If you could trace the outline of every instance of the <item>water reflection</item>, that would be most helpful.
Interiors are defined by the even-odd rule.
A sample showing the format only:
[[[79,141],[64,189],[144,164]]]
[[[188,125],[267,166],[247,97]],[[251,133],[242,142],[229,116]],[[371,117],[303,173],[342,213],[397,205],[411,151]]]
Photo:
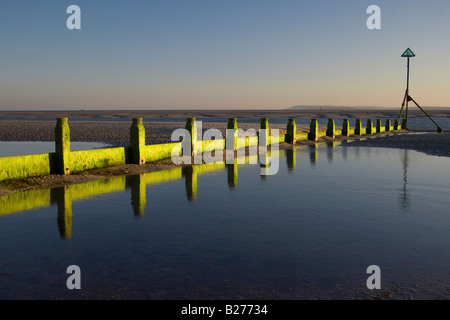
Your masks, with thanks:
[[[70,198],[70,193],[66,190],[70,187],[66,186],[65,187],[57,188],[51,190],[51,198],[56,201],[57,207],[57,223],[59,232],[61,239],[70,239],[72,230],[72,201]]]
[[[186,196],[189,201],[194,201],[197,197],[197,190],[198,186],[197,181],[198,181],[197,176],[197,166],[185,166],[187,167],[183,167],[183,176],[185,179]]]
[[[135,217],[143,217],[145,212],[146,202],[146,185],[144,181],[144,174],[139,174],[141,175],[131,176],[127,177],[126,182],[127,186],[130,186],[131,190],[131,204],[133,211]]]
[[[230,190],[234,190],[236,188],[238,179],[238,164],[237,159],[235,159],[233,164],[227,164],[227,178],[228,186]]]
[[[315,167],[317,163],[318,157],[318,145],[316,144],[312,145],[311,144],[309,148],[310,150],[310,162],[312,167]]]
[[[289,173],[293,173],[295,168],[296,162],[296,150],[297,149],[294,148],[286,150],[286,161]]]
[[[229,190],[237,189],[239,165],[253,164],[259,158],[255,155],[237,158],[236,156],[232,164],[219,163],[184,166],[161,171],[146,173],[130,176],[120,176],[57,188],[29,190],[12,194],[7,196],[0,197],[0,215],[8,214],[56,204],[57,210],[57,225],[61,239],[70,239],[72,235],[72,202],[100,195],[130,189],[130,203],[134,217],[144,217],[147,207],[147,199],[146,186],[173,180],[185,179],[186,199],[191,202],[196,200],[198,196],[198,180],[200,175],[210,172],[226,171],[226,177]],[[292,175],[295,171],[297,162],[301,157],[300,149],[306,150],[307,155],[305,158],[309,157],[310,164],[313,169],[318,164],[319,145],[311,145],[279,151],[278,158],[286,157],[286,169]],[[408,151],[404,150],[402,159],[403,175],[403,185],[401,193],[401,205],[404,209],[409,207],[409,201],[407,191]],[[335,159],[337,143],[328,143],[326,147],[327,160],[332,163]],[[348,147],[344,146],[339,152],[343,159],[347,159]],[[359,158],[360,147],[353,148],[356,158]],[[261,175],[262,179],[270,179],[270,176]],[[263,170],[268,170],[268,166],[262,166]]]
[[[404,209],[409,207],[409,201],[407,191],[407,180],[408,160],[408,150],[406,149],[405,148],[402,159],[403,175],[403,182],[401,198],[401,205]]]

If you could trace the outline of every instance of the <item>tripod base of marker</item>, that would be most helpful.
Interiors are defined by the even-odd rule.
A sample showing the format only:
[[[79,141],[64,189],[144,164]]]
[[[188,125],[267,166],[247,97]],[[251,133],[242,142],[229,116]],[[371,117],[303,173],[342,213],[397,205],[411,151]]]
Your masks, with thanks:
[[[439,133],[443,133],[444,131],[426,112],[422,108],[409,94],[407,97],[407,101],[412,101],[427,117],[435,124],[437,128],[437,132]]]

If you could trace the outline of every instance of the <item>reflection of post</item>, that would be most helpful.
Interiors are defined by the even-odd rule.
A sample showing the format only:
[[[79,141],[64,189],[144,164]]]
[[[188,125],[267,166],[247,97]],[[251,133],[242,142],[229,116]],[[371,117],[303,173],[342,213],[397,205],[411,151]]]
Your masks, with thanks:
[[[343,160],[347,160],[348,158],[348,149],[347,145],[343,145],[341,149],[342,151],[342,156]]]
[[[61,239],[71,239],[72,221],[72,200],[70,196],[67,191],[70,187],[65,185],[65,187],[57,188],[51,190],[51,194],[52,202],[56,202],[58,211],[57,216],[57,222],[60,235]]]
[[[227,178],[229,189],[235,189],[237,185],[238,175],[238,164],[237,159],[235,159],[233,164],[227,164]]]
[[[288,171],[293,172],[295,168],[296,162],[296,149],[294,148],[290,149],[287,149],[286,152],[286,160],[288,168]]]
[[[141,175],[129,176],[127,178],[127,185],[129,182],[131,189],[131,203],[135,217],[143,217],[145,212],[146,202],[146,185],[143,179],[145,174],[139,174]]]
[[[183,167],[183,176],[185,177],[185,181],[186,193],[188,200],[191,201],[195,200],[197,196],[197,168],[194,166],[187,166]]]
[[[316,165],[318,156],[317,151],[318,146],[315,143],[314,145],[310,145],[310,162],[312,167],[316,167],[314,166]]]
[[[334,149],[335,143],[333,142],[329,142],[327,143],[326,143],[328,147],[327,150],[327,158],[328,162],[333,162],[334,158]]]
[[[403,168],[403,179],[402,198],[402,207],[407,208],[409,204],[408,202],[407,189],[407,176],[408,156],[408,151],[406,148],[404,151],[404,156],[402,160]]]

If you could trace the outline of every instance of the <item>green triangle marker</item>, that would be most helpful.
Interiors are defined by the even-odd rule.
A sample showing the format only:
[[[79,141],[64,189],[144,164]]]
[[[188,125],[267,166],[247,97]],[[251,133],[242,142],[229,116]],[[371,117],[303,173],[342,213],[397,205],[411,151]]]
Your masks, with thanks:
[[[415,55],[409,47],[401,56],[402,57],[415,57]]]

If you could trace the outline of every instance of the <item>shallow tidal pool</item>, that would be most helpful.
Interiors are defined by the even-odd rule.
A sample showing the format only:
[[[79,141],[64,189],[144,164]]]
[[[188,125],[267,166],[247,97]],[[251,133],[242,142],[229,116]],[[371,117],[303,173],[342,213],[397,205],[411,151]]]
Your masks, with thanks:
[[[279,172],[271,176],[261,176],[260,164],[201,165],[133,176],[123,176],[50,190],[31,190],[0,198],[0,299],[367,299],[378,298],[409,299],[450,299],[450,210],[450,158],[431,156],[408,150],[321,145],[279,152]],[[77,265],[81,271],[81,290],[69,290],[66,285],[69,265]],[[367,268],[372,265],[380,266],[381,289],[369,290],[366,285],[368,277]]]

